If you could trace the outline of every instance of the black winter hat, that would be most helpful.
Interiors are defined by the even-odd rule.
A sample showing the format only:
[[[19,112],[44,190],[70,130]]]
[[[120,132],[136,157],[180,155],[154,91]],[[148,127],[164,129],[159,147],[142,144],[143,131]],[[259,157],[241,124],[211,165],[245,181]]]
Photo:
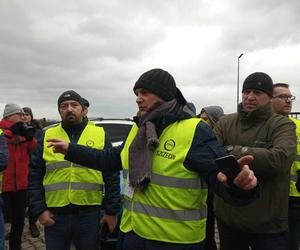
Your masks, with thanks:
[[[30,115],[32,120],[33,118],[33,113],[31,108],[27,107],[23,107],[22,110],[23,108],[24,113],[26,113]]]
[[[89,108],[90,104],[88,100],[87,99],[82,97],[83,102],[83,106],[87,108]]]
[[[273,81],[270,76],[263,72],[256,72],[251,74],[244,80],[242,92],[247,89],[255,89],[260,90],[271,96],[273,95]]]
[[[73,90],[69,90],[64,92],[59,96],[59,97],[57,102],[58,106],[59,107],[61,103],[65,101],[72,100],[79,102],[82,105],[80,106],[84,106],[84,102],[82,97],[77,93]]]
[[[142,74],[137,81],[133,89],[135,93],[136,88],[143,88],[148,90],[155,94],[161,98],[165,101],[169,101],[175,98],[176,98],[178,102],[182,104],[186,104],[186,101],[179,89],[176,86],[175,80],[174,79],[172,75],[168,72],[164,70],[160,69],[152,69]]]

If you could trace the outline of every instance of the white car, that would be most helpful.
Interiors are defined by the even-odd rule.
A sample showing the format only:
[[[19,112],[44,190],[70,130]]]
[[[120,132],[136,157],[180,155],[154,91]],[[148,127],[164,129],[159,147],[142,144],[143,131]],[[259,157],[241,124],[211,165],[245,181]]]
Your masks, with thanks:
[[[117,146],[122,144],[122,143],[126,138],[134,122],[130,119],[118,119],[112,118],[108,119],[104,118],[96,118],[94,119],[90,119],[90,121],[94,122],[96,126],[98,126],[103,127],[104,131],[108,134],[109,138],[114,146]]]
[[[133,124],[133,120],[132,120],[128,118],[123,119],[115,118],[90,118],[92,119],[88,119],[93,122],[97,126],[103,127],[104,131],[108,134],[109,138],[111,141],[113,146],[117,146],[122,144],[122,143],[126,138]],[[55,126],[59,123],[55,123],[50,125],[43,128],[43,131],[47,130],[47,129]]]

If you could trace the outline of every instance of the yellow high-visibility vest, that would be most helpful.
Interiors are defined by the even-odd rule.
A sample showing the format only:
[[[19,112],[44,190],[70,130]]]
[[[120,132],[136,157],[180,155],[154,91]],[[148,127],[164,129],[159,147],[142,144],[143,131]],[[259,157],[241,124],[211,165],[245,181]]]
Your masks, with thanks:
[[[290,191],[289,196],[291,196],[300,197],[300,194],[297,189],[295,185],[297,180],[297,170],[300,170],[300,121],[294,118],[291,118],[290,116],[290,120],[292,120],[296,126],[297,145],[297,153],[295,159],[291,168],[290,177]]]
[[[152,169],[151,180],[145,192],[139,190],[135,190],[132,198],[125,195],[124,200],[123,213],[120,227],[122,232],[128,232],[132,230],[138,235],[147,239],[165,242],[188,244],[197,243],[203,241],[205,237],[205,229],[207,213],[206,205],[207,191],[207,186],[204,179],[200,177],[198,173],[187,170],[183,164],[185,160],[192,143],[196,127],[201,120],[197,118],[193,118],[173,123],[165,128],[159,139],[159,145],[153,154]],[[121,154],[123,170],[128,173],[129,159],[129,148],[138,131],[138,127],[134,124],[128,136]]]
[[[46,130],[44,138],[44,147],[43,158],[46,163],[46,173],[43,180],[43,184],[45,191],[46,203],[48,207],[62,207],[71,203],[77,205],[102,205],[103,183],[102,173],[99,171],[66,161],[63,154],[54,153],[52,149],[47,147],[47,139],[54,138],[59,138],[69,142],[71,142],[67,134],[60,124],[57,126]],[[94,126],[94,125],[88,123],[82,133],[77,143],[77,144],[99,149],[103,149],[105,142],[105,134],[103,128]]]

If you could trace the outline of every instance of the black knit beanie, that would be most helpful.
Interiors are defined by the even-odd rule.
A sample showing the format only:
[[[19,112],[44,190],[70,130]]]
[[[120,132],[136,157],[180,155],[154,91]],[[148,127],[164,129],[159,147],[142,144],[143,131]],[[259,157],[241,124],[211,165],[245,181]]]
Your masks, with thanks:
[[[68,90],[68,91],[63,92],[59,97],[57,102],[58,106],[59,107],[61,103],[65,101],[72,100],[79,102],[82,105],[80,106],[84,106],[84,102],[82,98],[79,94],[72,90]]]
[[[82,97],[84,107],[89,108],[90,104],[88,100],[87,99]]]
[[[23,108],[24,113],[26,113],[30,115],[31,117],[31,121],[33,118],[33,113],[31,108],[27,107],[23,107],[22,110]]]
[[[261,72],[256,72],[251,74],[244,80],[242,92],[247,89],[255,89],[260,90],[271,96],[273,95],[273,82],[270,76],[265,73]]]
[[[175,80],[174,79],[172,75],[168,72],[164,70],[160,69],[152,69],[142,74],[139,78],[135,84],[133,89],[135,93],[136,88],[143,88],[148,90],[155,94],[161,98],[165,101],[169,101],[175,98],[176,98],[178,102],[185,105],[186,101],[179,89],[176,86]]]

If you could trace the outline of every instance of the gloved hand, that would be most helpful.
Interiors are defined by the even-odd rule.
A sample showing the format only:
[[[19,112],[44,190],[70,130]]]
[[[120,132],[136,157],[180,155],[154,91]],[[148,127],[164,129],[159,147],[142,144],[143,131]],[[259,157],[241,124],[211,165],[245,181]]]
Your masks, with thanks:
[[[300,194],[300,170],[298,170],[297,173],[297,179],[296,184],[295,184],[298,191]]]

